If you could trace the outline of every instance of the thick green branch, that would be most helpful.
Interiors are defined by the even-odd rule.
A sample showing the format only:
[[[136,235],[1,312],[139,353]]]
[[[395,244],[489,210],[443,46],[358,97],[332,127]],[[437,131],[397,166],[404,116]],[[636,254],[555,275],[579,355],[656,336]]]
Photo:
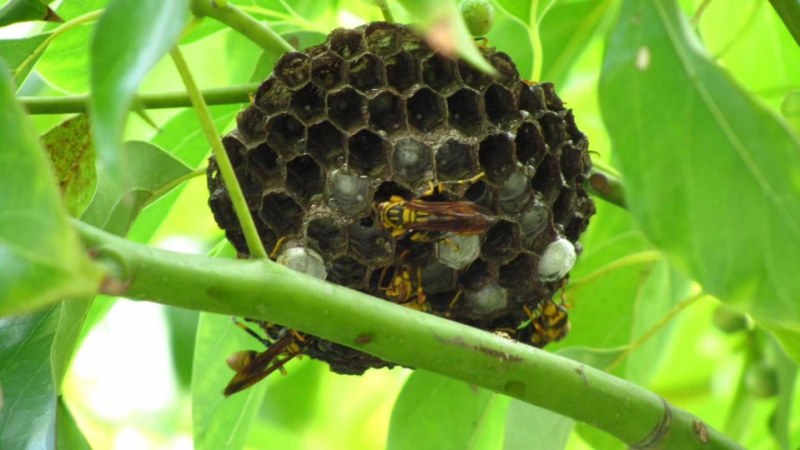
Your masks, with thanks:
[[[619,178],[611,174],[593,167],[589,178],[586,183],[587,187],[591,193],[615,205],[625,208],[625,200],[622,182]]]
[[[259,22],[233,5],[226,2],[211,0],[192,0],[192,12],[197,16],[206,16],[211,17],[227,25],[240,33],[264,49],[279,54],[295,50],[292,46],[271,29],[265,25]]]
[[[403,365],[429,370],[484,387],[554,411],[604,430],[635,448],[694,448],[723,449],[740,448],[735,444],[688,413],[670,406],[659,396],[618,378],[571,360],[470,327],[374,298],[364,294],[316,279],[264,260],[231,260],[179,254],[136,244],[106,233],[77,221],[76,226],[87,247],[102,260],[124,262],[129,278],[122,281],[126,287],[123,295],[129,298],[148,300],[179,307],[253,318],[280,323]],[[113,258],[102,258],[109,253]]]
[[[88,96],[80,96],[52,97],[18,97],[18,99],[30,114],[58,114],[81,113],[86,112]],[[260,83],[251,83],[223,88],[208,89],[200,92],[208,105],[224,104],[249,103],[250,95],[258,89]],[[192,106],[190,96],[184,91],[144,94],[136,97],[133,103],[147,109],[156,109],[186,107]]]

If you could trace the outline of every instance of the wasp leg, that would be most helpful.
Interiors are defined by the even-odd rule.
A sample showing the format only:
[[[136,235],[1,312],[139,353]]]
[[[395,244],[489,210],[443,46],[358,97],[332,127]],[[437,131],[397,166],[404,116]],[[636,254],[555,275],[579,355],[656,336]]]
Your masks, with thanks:
[[[279,250],[288,237],[286,236],[281,236],[283,237],[279,238],[269,255],[269,259],[275,260]]]
[[[258,334],[251,328],[243,322],[236,318],[237,317],[232,316],[231,318],[235,326],[243,330],[250,335],[256,339],[265,346],[268,346],[273,342],[267,338],[263,338]]]
[[[444,316],[448,318],[451,317],[451,312],[462,296],[463,294],[463,289],[459,289],[451,300],[449,304],[448,305],[448,309]]]
[[[417,304],[421,306],[425,305],[426,301],[426,296],[423,289],[422,282],[421,267],[417,266],[417,281],[416,298]]]

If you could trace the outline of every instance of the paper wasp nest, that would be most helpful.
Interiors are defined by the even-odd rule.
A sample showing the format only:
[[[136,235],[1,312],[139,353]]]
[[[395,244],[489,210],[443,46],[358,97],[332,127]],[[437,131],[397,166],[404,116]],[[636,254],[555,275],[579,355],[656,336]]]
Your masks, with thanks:
[[[421,268],[421,283],[431,313],[531,343],[532,327],[518,327],[530,318],[523,307],[532,312],[564,284],[578,247],[577,241],[595,209],[583,186],[590,168],[587,139],[576,127],[572,112],[563,105],[550,84],[523,82],[508,55],[490,48],[480,49],[499,74],[495,78],[480,72],[465,62],[435,53],[414,31],[402,25],[374,23],[354,29],[336,29],[323,44],[283,55],[258,90],[252,104],[237,116],[238,127],[222,139],[234,166],[268,254],[282,237],[286,248],[302,247],[320,256],[328,281],[386,298],[386,288],[378,285],[383,272],[386,286],[402,267]],[[396,238],[382,228],[373,206],[394,196],[417,198],[434,183],[469,179],[483,172],[484,177],[468,184],[451,183],[444,201],[472,201],[493,212],[498,221],[476,237],[454,234],[443,240],[416,243],[407,236]],[[310,336],[303,353],[330,363],[332,371],[357,374],[369,368],[391,366],[389,362]],[[248,252],[227,192],[212,157],[208,168],[209,202],[217,222],[240,253]],[[274,335],[278,326],[262,324],[266,332]]]

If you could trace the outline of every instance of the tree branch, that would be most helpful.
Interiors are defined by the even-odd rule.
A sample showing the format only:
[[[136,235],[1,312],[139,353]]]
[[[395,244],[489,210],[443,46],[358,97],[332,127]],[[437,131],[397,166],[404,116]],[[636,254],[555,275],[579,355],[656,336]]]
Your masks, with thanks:
[[[671,406],[658,396],[626,381],[571,360],[470,327],[374,298],[362,293],[316,279],[264,260],[232,260],[174,253],[130,242],[77,221],[75,225],[86,246],[100,261],[109,264],[109,273],[127,273],[127,279],[109,282],[109,286],[126,286],[122,295],[129,298],[153,301],[174,306],[276,322],[374,355],[404,365],[433,371],[504,394],[573,418],[603,430],[635,448],[692,448],[731,449],[740,447],[690,414]]]
[[[240,33],[264,49],[279,54],[295,50],[292,46],[266,25],[261,23],[231,4],[217,0],[192,0],[191,9],[196,16],[206,16],[211,17],[227,25]]]

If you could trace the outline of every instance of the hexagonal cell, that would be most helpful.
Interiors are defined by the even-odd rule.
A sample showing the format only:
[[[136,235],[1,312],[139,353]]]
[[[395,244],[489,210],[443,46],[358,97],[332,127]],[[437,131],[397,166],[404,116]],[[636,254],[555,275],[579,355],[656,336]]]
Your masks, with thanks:
[[[565,232],[564,233],[567,238],[576,243],[581,233],[587,228],[589,221],[583,215],[579,215],[572,218],[569,223],[565,228]]]
[[[561,147],[561,152],[560,165],[563,176],[569,186],[576,187],[584,182],[588,177],[591,166],[590,161],[586,155],[588,153],[571,145],[571,143],[567,143]],[[588,161],[589,165],[585,165]]]
[[[475,159],[476,150],[475,146],[463,143],[456,140],[448,140],[439,147],[435,157],[436,161],[437,175],[440,180],[461,180],[466,178],[477,171],[477,165]]]
[[[255,196],[259,194],[262,190],[262,182],[244,166],[241,166],[235,169],[235,173],[240,186],[246,197]]]
[[[552,210],[554,220],[556,223],[565,224],[572,213],[577,199],[576,192],[572,189],[562,188],[556,200],[553,205]]]
[[[577,127],[574,116],[572,110],[567,110],[564,116],[564,120],[567,134],[572,141],[577,144],[577,143],[586,141],[586,137]]]
[[[369,122],[372,127],[389,132],[395,131],[405,127],[406,120],[405,111],[405,103],[402,98],[389,92],[385,92],[368,101]]]
[[[311,75],[312,82],[324,89],[329,90],[334,88],[341,84],[344,79],[344,62],[339,56],[334,53],[329,52],[321,55],[312,60]]]
[[[343,251],[347,245],[347,238],[344,230],[338,226],[334,220],[328,217],[319,217],[310,220],[307,229],[307,236],[309,239],[309,245],[315,248],[323,255],[325,260],[331,260],[334,255]]]
[[[467,85],[478,91],[481,91],[492,81],[490,76],[475,68],[467,62],[463,60],[458,60],[458,68],[461,79]]]
[[[408,27],[404,27],[399,30],[401,46],[403,50],[411,54],[417,59],[423,59],[434,52],[425,39],[420,39],[418,34],[415,31]]]
[[[538,281],[538,273],[537,269],[538,263],[538,258],[533,255],[522,253],[515,258],[510,262],[500,267],[499,272],[499,286],[511,289],[519,289],[533,286]]]
[[[422,88],[415,93],[407,102],[408,119],[411,125],[422,132],[428,132],[439,126],[443,123],[445,111],[442,99],[430,89]]]
[[[519,216],[519,223],[521,227],[524,243],[529,249],[535,240],[548,226],[551,220],[551,216],[550,211],[539,195],[535,197],[533,201],[528,206]]]
[[[484,107],[481,96],[476,92],[470,89],[465,88],[458,91],[447,99],[449,114],[449,120],[451,125],[466,135],[473,136],[481,134],[484,128],[483,109]]]
[[[299,52],[290,52],[283,55],[276,63],[273,70],[274,76],[290,88],[297,87],[307,82],[310,76],[310,71],[311,61],[307,54]]]
[[[261,141],[264,139],[266,132],[267,117],[257,108],[250,107],[245,109],[237,114],[236,120],[237,122],[237,128],[241,137],[248,143]]]
[[[267,136],[267,141],[271,147],[285,158],[291,157],[300,151],[305,142],[305,135],[306,129],[304,125],[294,117],[288,114],[281,114],[270,119],[266,126]]]
[[[437,260],[442,264],[457,271],[465,268],[473,262],[480,254],[480,236],[476,235],[464,235],[453,233],[446,233],[441,240],[436,242],[436,248]]]
[[[544,201],[549,204],[555,199],[564,184],[560,170],[558,160],[552,155],[548,155],[536,170],[534,176],[531,180],[531,188],[542,193],[544,197]]]
[[[297,234],[301,229],[303,217],[303,210],[290,195],[280,192],[272,192],[267,194],[263,197],[259,214],[261,218],[277,235],[282,236]]]
[[[574,245],[568,240],[564,238],[558,238],[547,246],[543,252],[538,265],[538,273],[541,281],[548,282],[559,280],[568,274],[576,262],[577,254]]]
[[[372,54],[365,54],[349,62],[347,70],[347,76],[350,84],[363,92],[378,88],[384,85],[384,69],[382,61],[376,56]]]
[[[519,80],[519,75],[515,65],[509,56],[501,51],[493,54],[488,58],[493,67],[497,70],[498,74],[495,78],[506,86],[510,88]]]
[[[390,144],[380,136],[368,130],[361,130],[348,140],[348,150],[347,161],[350,168],[360,173],[364,174],[375,175],[383,171],[388,165],[388,152],[390,148]]]
[[[454,291],[456,286],[455,281],[455,271],[437,262],[433,262],[422,269],[422,286],[424,291],[427,295],[431,295],[444,292]]]
[[[464,301],[467,311],[466,316],[477,319],[489,320],[495,317],[506,309],[509,302],[507,290],[494,285],[490,285],[476,291],[467,291],[464,295]]]
[[[320,167],[310,155],[302,155],[286,163],[286,188],[298,198],[302,200],[307,205],[312,196],[322,192],[324,185],[324,174]]]
[[[529,187],[528,178],[525,174],[518,170],[514,170],[499,189],[498,198],[500,209],[506,213],[511,214],[515,213],[523,209],[532,199],[532,192]]]
[[[271,115],[283,111],[288,107],[290,98],[290,93],[289,89],[275,78],[270,77],[260,85],[255,95],[254,104],[266,113]]]
[[[281,250],[276,262],[293,270],[324,280],[327,276],[327,272],[323,258],[315,250],[301,246],[285,246]]]
[[[493,196],[487,183],[483,180],[480,180],[472,184],[471,184],[464,194],[464,198],[469,201],[471,201],[487,208],[492,208],[493,204]]]
[[[549,82],[543,82],[541,84],[543,91],[546,105],[548,110],[555,111],[560,111],[564,109],[564,104],[555,92],[555,88],[553,84]]]
[[[546,110],[546,104],[544,96],[544,92],[540,84],[533,84],[522,80],[519,84],[520,88],[519,97],[520,109],[529,112],[533,117],[537,117],[542,112]]]
[[[365,40],[369,50],[381,56],[386,56],[398,52],[400,48],[397,30],[395,25],[383,22],[373,22],[366,27],[365,34]]]
[[[393,87],[399,92],[404,92],[420,81],[419,69],[417,65],[417,61],[412,55],[407,52],[402,52],[388,58],[385,63],[387,79],[389,86]]]
[[[323,121],[308,128],[308,135],[307,152],[321,164],[330,169],[341,166],[344,161],[344,134],[331,123],[327,121]]]
[[[213,192],[210,196],[208,202],[214,216],[214,218],[219,227],[223,229],[233,229],[238,227],[239,223],[231,202],[230,198],[226,190],[221,188]]]
[[[277,235],[270,229],[258,215],[254,215],[253,217],[257,232],[261,240],[264,249],[268,255],[274,251],[278,241]],[[240,251],[238,246],[235,248],[241,252],[249,254],[246,243],[242,234],[242,243],[243,247]]]
[[[325,105],[324,93],[318,87],[311,83],[309,83],[299,90],[293,93],[291,97],[291,107],[295,114],[306,123],[312,121],[323,113]]]
[[[542,161],[547,152],[547,148],[538,122],[524,122],[519,127],[517,131],[516,146],[516,154],[517,160],[523,164],[535,166]]]
[[[503,183],[515,166],[514,159],[514,143],[508,134],[502,133],[489,136],[482,141],[479,148],[479,162],[488,179],[497,184]]]
[[[378,187],[374,195],[374,202],[378,203],[388,201],[393,196],[397,196],[406,199],[410,199],[414,196],[413,192],[392,181],[382,182]]]
[[[283,181],[283,176],[280,157],[267,143],[263,143],[252,149],[248,154],[248,168],[250,172],[260,180],[265,187],[281,185]]]
[[[346,29],[337,29],[332,32],[329,37],[329,45],[331,50],[346,59],[348,59],[364,51],[363,37],[360,30]]]
[[[497,266],[487,263],[484,259],[478,258],[470,265],[468,269],[459,276],[459,283],[465,290],[477,290],[487,285],[497,278]]]
[[[490,121],[496,125],[502,125],[514,119],[517,115],[517,106],[513,94],[506,88],[499,84],[492,84],[486,91],[484,95],[485,105],[487,115]]]
[[[232,165],[235,167],[240,165],[244,154],[246,153],[246,149],[243,143],[242,143],[232,135],[228,134],[222,138],[222,143],[225,148],[228,157]]]
[[[328,192],[330,192],[329,202],[332,208],[349,215],[355,215],[369,211],[371,199],[369,195],[370,184],[368,177],[358,175],[341,170],[336,170],[331,174]]]
[[[392,164],[394,175],[413,185],[417,184],[422,180],[429,180],[433,178],[433,159],[432,150],[425,144],[414,139],[408,138],[403,138],[396,142],[392,158]]]
[[[545,140],[551,151],[557,148],[560,143],[564,140],[565,128],[564,122],[557,113],[549,112],[544,112],[538,119],[538,121],[541,126]]]
[[[393,253],[393,249],[391,241],[386,233],[373,221],[371,217],[366,217],[352,224],[348,227],[349,239],[349,247],[352,253],[356,255],[362,262],[371,266],[380,266],[390,264]]]
[[[482,248],[482,256],[486,259],[501,264],[505,263],[515,256],[519,253],[520,243],[520,230],[518,224],[504,220],[502,220],[488,230]]]
[[[425,84],[435,90],[441,92],[445,91],[458,81],[457,72],[457,68],[455,60],[444,56],[440,53],[437,53],[422,62],[422,77]]]
[[[367,272],[367,267],[360,263],[353,257],[345,255],[335,260],[330,264],[330,268],[328,272],[328,281],[340,285],[356,289],[360,288],[364,285]]]
[[[366,118],[366,99],[356,91],[350,88],[345,88],[337,92],[330,94],[328,98],[328,113],[330,120],[345,130],[364,123]]]

